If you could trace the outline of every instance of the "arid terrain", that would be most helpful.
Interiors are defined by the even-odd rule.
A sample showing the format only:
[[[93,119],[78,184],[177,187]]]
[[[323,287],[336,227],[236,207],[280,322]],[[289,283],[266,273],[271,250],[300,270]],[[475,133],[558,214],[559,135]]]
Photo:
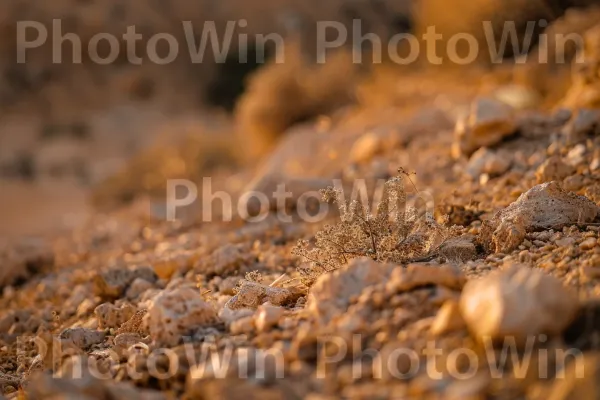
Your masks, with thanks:
[[[513,399],[600,399],[600,32],[600,11],[594,7],[564,12],[559,6],[530,14],[551,21],[546,32],[578,32],[584,37],[583,63],[567,48],[565,65],[540,63],[538,46],[527,62],[479,63],[468,66],[394,65],[356,66],[349,61],[348,49],[341,49],[324,66],[306,62],[301,44],[288,47],[288,63],[270,63],[244,75],[242,89],[223,85],[222,69],[210,64],[201,79],[183,63],[172,67],[176,73],[161,79],[161,69],[58,68],[47,75],[32,67],[22,86],[1,85],[0,160],[0,398],[13,399]],[[197,185],[198,199],[176,209],[175,220],[170,220],[169,181],[178,179]],[[421,30],[425,20],[437,21],[436,1],[422,1],[419,17],[407,17],[410,8],[396,2],[396,12]],[[193,14],[175,0],[172,17],[154,10],[153,29]],[[237,12],[251,20],[264,15],[251,7]],[[282,202],[274,195],[283,184],[288,194]],[[266,31],[280,29],[272,21],[258,24]],[[303,18],[310,22],[323,16],[312,16],[307,5]],[[447,22],[449,32],[463,27]],[[175,191],[175,202],[186,195]]]

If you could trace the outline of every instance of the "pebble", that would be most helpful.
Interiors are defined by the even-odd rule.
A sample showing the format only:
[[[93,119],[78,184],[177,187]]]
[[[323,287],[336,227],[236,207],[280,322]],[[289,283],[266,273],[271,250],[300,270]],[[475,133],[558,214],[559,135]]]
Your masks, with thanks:
[[[574,238],[570,237],[564,237],[566,238],[559,239],[555,241],[555,243],[557,246],[564,247],[568,247],[574,244],[575,244],[576,240]]]
[[[581,243],[579,244],[579,248],[582,250],[590,250],[597,246],[598,243],[596,239],[591,237],[586,239]]]
[[[514,337],[518,343],[522,343],[533,335],[543,334],[554,335],[561,333],[574,318],[579,308],[577,297],[563,286],[558,279],[525,266],[515,265],[507,269],[493,273],[481,279],[469,281],[465,286],[460,299],[461,312],[471,332],[480,340],[501,340],[507,337]]]
[[[187,287],[182,287],[175,289],[167,289],[160,292],[150,303],[147,316],[148,326],[151,337],[161,345],[174,346],[180,343],[184,336],[192,334],[194,330],[203,326],[214,324],[217,320],[217,315],[211,304],[207,303],[197,290]]]
[[[513,109],[503,102],[487,98],[479,98],[472,103],[470,111],[468,115],[458,121],[455,128],[455,140],[452,147],[452,155],[456,158],[466,155],[468,156],[472,154],[481,147],[492,146],[498,143],[504,138],[513,134],[517,128]]]
[[[443,305],[438,312],[430,328],[430,334],[434,336],[439,336],[449,332],[459,330],[465,328],[465,323],[460,312],[460,308],[458,302],[454,300],[448,300]]]
[[[269,304],[264,304],[258,308],[257,312],[255,316],[255,325],[258,332],[264,332],[268,330],[277,324],[279,320],[284,314],[284,309],[280,307],[276,307]]]
[[[364,163],[369,161],[378,153],[382,150],[382,140],[377,134],[373,133],[367,133],[359,138],[354,144],[350,151],[350,160],[355,163]]]

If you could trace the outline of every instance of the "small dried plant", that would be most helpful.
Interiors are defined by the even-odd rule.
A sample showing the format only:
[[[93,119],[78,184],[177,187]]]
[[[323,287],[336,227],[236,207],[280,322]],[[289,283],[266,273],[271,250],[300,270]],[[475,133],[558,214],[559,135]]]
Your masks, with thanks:
[[[419,260],[435,254],[436,250],[449,238],[453,236],[452,230],[436,222],[432,214],[428,213],[421,215],[413,208],[406,208],[406,194],[403,177],[407,177],[414,187],[409,173],[400,168],[399,175],[385,182],[381,199],[374,215],[367,206],[362,205],[356,200],[346,203],[341,190],[330,187],[321,191],[323,201],[336,204],[340,212],[340,221],[333,225],[327,225],[316,234],[313,241],[300,240],[291,252],[307,262],[299,267],[303,283],[309,287],[321,274],[335,270],[348,263],[352,258],[367,257],[379,262],[403,263]]]

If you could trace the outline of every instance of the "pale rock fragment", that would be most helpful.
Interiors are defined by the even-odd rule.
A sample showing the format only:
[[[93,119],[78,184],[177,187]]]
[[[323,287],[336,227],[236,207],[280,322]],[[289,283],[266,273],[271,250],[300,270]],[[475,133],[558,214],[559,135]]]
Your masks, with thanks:
[[[116,306],[110,303],[104,303],[95,308],[94,313],[98,321],[98,325],[100,329],[109,328],[117,328],[130,319],[136,313],[136,308],[130,304],[123,304],[119,307]]]
[[[276,325],[285,312],[283,308],[274,306],[269,304],[264,304],[258,308],[257,312],[255,316],[255,325],[258,332],[264,332],[268,330],[272,327]]]
[[[121,297],[131,283],[138,278],[144,279],[149,282],[154,282],[158,279],[152,268],[147,266],[139,266],[141,267],[125,268],[114,268],[98,273],[94,278],[94,293],[104,299],[116,299]]]
[[[217,316],[215,311],[211,305],[204,300],[198,291],[187,287],[183,287],[171,290],[163,290],[151,301],[146,318],[151,338],[161,345],[170,346],[175,346],[181,342],[184,336],[192,335],[195,330],[203,326],[214,324],[217,320]]]
[[[333,272],[320,276],[311,288],[308,295],[306,306],[306,310],[312,315],[323,322],[325,322],[337,315],[346,311],[349,305],[350,298],[361,293],[364,288],[380,283],[386,282],[395,268],[403,268],[393,264],[381,264],[367,258],[358,258],[353,260],[347,265]]]
[[[589,135],[595,135],[600,134],[600,110],[582,108],[578,110],[576,114],[571,119],[563,128],[562,133],[566,138],[568,143],[577,143],[583,141]]]
[[[430,328],[430,333],[434,336],[439,336],[449,332],[461,330],[466,326],[463,318],[460,312],[460,308],[458,302],[454,300],[447,300],[442,306],[438,312]]]
[[[543,183],[553,181],[560,181],[569,176],[575,173],[575,168],[563,162],[562,158],[558,156],[552,156],[545,161],[536,171],[536,178],[538,183]]]
[[[473,244],[474,237],[470,236],[464,236],[450,239],[444,242],[439,248],[437,252],[439,255],[444,257],[450,262],[458,262],[462,263],[475,259],[477,252],[474,242]]]
[[[538,185],[523,194],[514,202],[505,209],[500,211],[490,220],[483,223],[479,238],[480,243],[489,251],[507,253],[518,247],[524,239],[526,233],[548,229],[560,229],[565,226],[573,224],[592,222],[600,212],[600,208],[594,203],[585,197],[563,190],[558,183],[554,181]]]
[[[472,155],[466,168],[466,172],[474,179],[478,179],[482,174],[486,174],[490,176],[499,176],[508,170],[512,164],[508,154],[495,152],[486,148],[482,147]]]
[[[514,338],[518,343],[522,343],[534,335],[545,334],[550,336],[560,334],[576,316],[579,306],[577,297],[563,286],[559,280],[540,271],[525,266],[513,265],[507,269],[493,273],[483,278],[470,280],[464,287],[460,300],[460,309],[469,329],[477,339],[497,341],[507,338]]]
[[[454,290],[460,290],[464,285],[466,280],[460,269],[454,267],[449,265],[435,266],[430,266],[422,264],[410,264],[404,268],[398,268],[393,270],[386,285],[386,291],[390,293],[397,293],[409,291],[417,288],[431,285],[444,287]]]
[[[468,115],[458,121],[455,128],[455,139],[452,149],[452,154],[456,159],[464,155],[469,156],[482,147],[487,147],[495,145],[505,138],[515,133],[517,128],[514,111],[509,105],[497,100],[485,98],[480,98],[472,103],[470,111]]]
[[[355,163],[364,163],[369,161],[378,153],[382,150],[382,141],[380,137],[376,134],[371,132],[364,135],[358,138],[352,147],[350,151],[350,160]]]

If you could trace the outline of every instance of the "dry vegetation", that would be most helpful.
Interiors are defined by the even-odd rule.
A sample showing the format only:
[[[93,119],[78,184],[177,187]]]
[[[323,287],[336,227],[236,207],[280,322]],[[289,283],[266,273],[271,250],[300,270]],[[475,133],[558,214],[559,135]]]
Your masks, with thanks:
[[[406,195],[403,177],[410,179],[409,173],[387,180],[384,186],[382,196],[375,213],[357,200],[346,203],[341,189],[330,187],[322,192],[322,200],[336,204],[339,208],[340,222],[333,225],[327,225],[314,236],[314,244],[307,240],[301,240],[293,250],[293,254],[297,255],[309,262],[309,266],[300,269],[304,283],[308,286],[322,274],[337,270],[355,258],[366,257],[378,262],[400,264],[427,258],[435,253],[452,235],[452,230],[435,221],[434,216],[426,213],[420,215],[417,209],[406,207]]]

